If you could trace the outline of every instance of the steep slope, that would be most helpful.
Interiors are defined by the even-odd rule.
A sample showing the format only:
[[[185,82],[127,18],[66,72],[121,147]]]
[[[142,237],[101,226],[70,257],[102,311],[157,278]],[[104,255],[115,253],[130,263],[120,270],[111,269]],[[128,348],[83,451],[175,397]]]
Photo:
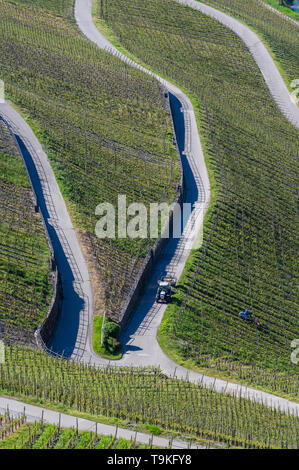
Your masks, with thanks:
[[[40,214],[35,211],[35,201],[19,150],[8,129],[4,122],[0,119],[0,199],[1,203],[0,224],[0,338],[7,341],[35,344],[34,335],[35,329],[42,323],[51,299],[52,291],[51,266],[51,253]]]
[[[262,385],[278,392],[296,394],[297,372],[290,360],[291,341],[299,335],[296,313],[298,308],[296,283],[298,235],[296,231],[297,215],[297,199],[295,188],[298,180],[297,151],[298,131],[288,122],[277,108],[251,55],[236,35],[213,19],[170,0],[148,2],[137,0],[129,4],[121,0],[103,1],[102,18],[113,30],[118,40],[128,50],[159,73],[189,90],[196,101],[199,113],[200,126],[210,167],[215,176],[217,201],[205,228],[203,247],[195,252],[183,277],[173,305],[167,311],[160,333],[163,344],[176,360],[185,362],[188,366],[211,367],[218,373]],[[252,308],[263,325],[262,330],[242,321],[237,314],[246,307]]]
[[[73,221],[78,229],[79,236],[88,262],[95,293],[95,310],[99,315],[106,309],[111,317],[117,320],[123,303],[137,275],[148,248],[155,241],[131,239],[101,240],[96,237],[95,228],[98,218],[94,213],[98,204],[106,201],[116,205],[118,194],[126,195],[128,204],[134,201],[146,203],[164,201],[171,202],[175,199],[180,175],[178,157],[173,143],[172,128],[168,105],[162,89],[157,82],[124,64],[84,39],[74,24],[72,0],[63,0],[56,2],[50,0],[9,2],[0,0],[0,28],[2,40],[0,46],[1,78],[5,81],[7,98],[17,105],[33,127],[39,139],[44,145],[53,167]]]
[[[196,384],[166,376],[157,368],[122,368],[110,366],[99,368],[74,362],[54,358],[41,351],[34,351],[29,348],[20,348],[13,346],[6,349],[6,362],[0,365],[0,387],[7,394],[12,392],[25,400],[30,397],[32,403],[38,401],[39,405],[46,404],[50,401],[53,406],[62,405],[66,411],[83,413],[101,421],[104,417],[113,417],[122,422],[146,425],[155,425],[166,431],[191,436],[240,447],[255,448],[270,448],[274,447],[296,448],[297,444],[298,415],[296,405],[286,413],[272,408],[269,403],[254,403],[239,396],[216,392],[200,384]]]
[[[298,78],[299,62],[299,23],[295,23],[271,10],[264,6],[262,0],[248,0],[244,3],[237,0],[231,0],[228,2],[224,0],[208,0],[203,3],[205,3],[225,12],[243,22],[256,31],[269,47],[284,73],[287,81],[289,85],[294,80]]]

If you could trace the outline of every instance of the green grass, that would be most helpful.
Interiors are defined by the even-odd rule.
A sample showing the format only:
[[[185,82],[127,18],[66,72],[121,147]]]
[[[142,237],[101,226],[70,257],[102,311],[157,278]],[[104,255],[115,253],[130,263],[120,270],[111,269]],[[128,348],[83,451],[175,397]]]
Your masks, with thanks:
[[[0,192],[1,198],[0,221],[0,314],[1,336],[22,342],[26,341],[30,343],[34,342],[34,332],[43,320],[51,299],[53,289],[50,279],[50,260],[51,254],[40,215],[35,212],[33,195],[23,162],[13,139],[5,125],[1,121],[0,126]]]
[[[296,283],[298,235],[295,228],[298,221],[296,210],[297,147],[298,131],[291,126],[277,108],[252,57],[243,44],[231,31],[201,13],[168,0],[147,2],[140,0],[127,3],[122,0],[104,1],[104,20],[122,47],[163,76],[168,78],[193,96],[207,161],[215,179],[215,202],[211,209],[205,226],[203,247],[192,254],[180,283],[172,306],[168,308],[162,323],[159,338],[166,351],[180,362],[198,369],[210,370],[212,374],[253,385],[287,396],[297,396],[298,374],[290,359],[290,342],[299,335],[297,318],[298,300]],[[241,321],[237,313],[247,306],[253,308],[264,327],[261,331]],[[289,74],[297,60],[292,52],[285,60],[290,64]]]
[[[117,425],[122,428],[144,433],[148,434],[149,438],[151,435],[151,430],[150,432],[151,425],[144,424],[140,422],[138,423],[133,423],[126,419],[123,419],[111,416],[105,416],[97,413],[97,415],[76,410],[73,408],[69,408],[60,404],[32,397],[25,397],[21,394],[14,392],[13,397],[22,400],[26,403],[41,407],[44,408],[80,418],[87,419],[96,423],[108,424],[113,426]],[[167,439],[174,439],[183,440],[190,439],[190,435],[186,435],[177,431],[161,428],[162,433],[158,435]],[[192,434],[192,441],[198,445],[208,446],[223,447],[223,443],[219,443],[215,440],[199,438]],[[0,389],[0,395],[8,397],[5,393],[5,391]]]
[[[72,11],[73,0],[66,0],[57,3],[49,0],[14,2],[0,0],[0,30],[3,40],[0,46],[1,77],[5,82],[7,96],[27,119],[46,149],[73,221],[80,234],[87,259],[94,272],[97,283],[103,290],[94,309],[98,312],[106,309],[111,317],[118,320],[118,315],[150,245],[155,240],[145,239],[131,239],[99,240],[94,233],[98,218],[95,214],[96,205],[105,202],[116,203],[118,194],[126,194],[128,203],[143,202],[148,208],[149,202],[172,201],[176,198],[176,185],[180,177],[179,162],[175,147],[172,143],[172,128],[168,105],[160,85],[152,78],[130,67],[84,38],[74,23]]]
[[[299,419],[249,400],[216,392],[183,380],[168,378],[155,368],[134,368],[110,367],[99,369],[92,366],[55,358],[33,349],[12,346],[6,348],[6,362],[0,365],[0,389],[2,394],[14,395],[26,401],[38,401],[41,405],[51,402],[52,407],[61,406],[61,411],[66,410],[93,416],[96,420],[100,416],[142,425],[157,433],[161,430],[218,442],[222,442],[226,445],[255,448],[269,448],[282,446],[291,448],[298,446],[296,433]],[[70,434],[61,447],[74,444],[65,444],[72,438]]]
[[[93,322],[93,348],[94,352],[95,352],[101,356],[108,359],[119,359],[123,356],[121,351],[114,353],[109,349],[103,346],[102,348],[101,343],[101,336],[103,317],[99,316],[95,316]]]
[[[148,430],[149,431],[154,435],[160,435],[162,432],[161,428],[159,426],[153,425],[146,425],[146,427]]]
[[[286,6],[279,5],[279,0],[262,0],[266,3],[275,8],[279,11],[283,13],[293,19],[297,21],[299,21],[299,13],[294,11]],[[286,4],[288,1],[289,0],[286,0]]]

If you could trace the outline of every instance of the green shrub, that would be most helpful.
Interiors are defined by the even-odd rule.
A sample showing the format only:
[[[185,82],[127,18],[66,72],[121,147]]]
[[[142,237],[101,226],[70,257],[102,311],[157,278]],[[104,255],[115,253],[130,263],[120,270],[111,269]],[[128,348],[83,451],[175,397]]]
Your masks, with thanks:
[[[106,322],[104,326],[104,341],[107,339],[111,338],[117,340],[119,339],[120,333],[120,325],[114,322]]]

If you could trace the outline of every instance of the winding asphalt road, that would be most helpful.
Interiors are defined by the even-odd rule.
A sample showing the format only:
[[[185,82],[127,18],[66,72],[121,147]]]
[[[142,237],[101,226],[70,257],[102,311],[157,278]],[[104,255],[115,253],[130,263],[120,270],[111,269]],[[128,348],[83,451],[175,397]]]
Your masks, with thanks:
[[[299,413],[299,405],[264,392],[200,374],[177,365],[167,357],[158,344],[156,335],[166,307],[155,303],[155,294],[157,283],[161,273],[173,275],[179,278],[191,248],[202,226],[203,217],[207,209],[210,198],[210,186],[193,107],[188,97],[172,84],[162,79],[157,75],[136,63],[118,51],[99,31],[94,24],[92,18],[92,0],[75,0],[75,17],[78,26],[86,37],[108,52],[116,56],[130,65],[154,77],[168,89],[169,93],[177,139],[183,167],[186,192],[186,201],[191,202],[195,207],[178,244],[174,240],[170,240],[163,252],[148,283],[147,287],[138,304],[121,339],[124,346],[123,358],[119,361],[114,361],[114,365],[133,365],[138,366],[159,365],[164,373],[170,376],[174,375],[179,378],[186,378],[190,381],[204,384],[217,390],[235,394],[295,413]],[[216,10],[194,1],[178,0],[179,2],[200,10],[220,21],[238,34],[244,42],[248,45],[260,68],[270,91],[280,108],[286,116],[295,126],[299,128],[299,110],[291,100],[289,92],[268,52],[257,36],[251,30],[235,20]],[[91,337],[87,346],[85,359],[98,364],[102,364],[103,360],[93,354],[91,346]],[[178,113],[181,106],[185,123],[179,123]]]
[[[266,84],[279,109],[292,124],[299,129],[299,109],[294,101],[270,54],[258,35],[249,28],[237,20],[214,8],[206,5],[195,0],[174,0],[178,3],[188,6],[205,14],[215,19],[219,22],[233,31],[245,44],[249,50],[257,64],[264,78]]]
[[[193,108],[189,98],[176,87],[128,58],[111,45],[95,26],[91,16],[92,0],[76,0],[75,5],[75,16],[78,26],[84,34],[101,48],[118,57],[130,65],[154,77],[168,90],[178,145],[180,152],[186,189],[185,194],[185,201],[192,204],[193,210],[184,227],[183,233],[180,239],[170,238],[160,256],[146,288],[145,292],[141,297],[129,323],[121,338],[124,349],[123,358],[115,363],[119,365],[133,365],[137,366],[154,365],[160,365],[164,369],[163,354],[156,340],[156,333],[166,308],[165,304],[155,304],[155,297],[158,280],[162,273],[178,279],[181,275],[192,247],[196,242],[200,243],[199,235],[204,215],[208,207],[210,198],[210,185]],[[102,359],[94,355],[92,351],[90,335],[86,350],[85,359],[99,364],[104,363]],[[173,374],[176,365],[168,363]]]
[[[153,365],[160,366],[165,374],[203,384],[220,392],[235,394],[295,414],[299,414],[299,404],[270,394],[237,384],[200,374],[177,365],[167,357],[161,349],[155,337],[165,309],[165,305],[157,305],[154,301],[157,280],[162,272],[171,274],[179,279],[191,248],[198,240],[203,218],[210,200],[210,187],[193,107],[188,97],[181,92],[178,88],[132,61],[115,49],[93,24],[91,13],[93,0],[75,0],[75,15],[78,26],[85,35],[99,46],[131,65],[153,76],[168,89],[185,177],[186,200],[192,203],[194,209],[184,228],[183,236],[179,240],[171,239],[163,251],[157,265],[122,338],[125,345],[123,358],[119,361],[113,361],[113,365],[124,366],[140,366]],[[9,125],[19,144],[55,251],[58,268],[62,275],[65,297],[60,321],[57,332],[51,345],[56,352],[64,352],[67,356],[80,361],[87,361],[99,366],[106,365],[108,361],[97,356],[93,352],[91,344],[92,320],[92,289],[86,264],[66,207],[47,156],[30,128],[15,110],[7,104],[0,105],[0,114]],[[249,36],[250,46],[257,56],[257,62],[275,99],[286,116],[295,126],[299,127],[298,111],[292,102],[288,91],[271,58],[258,38],[253,38],[250,30],[226,15],[197,2],[180,2],[201,10],[210,16],[219,16],[218,20],[230,27],[226,22],[233,21],[233,27],[239,29],[240,37],[245,31]],[[78,331],[74,344],[64,342],[68,336],[64,333],[70,328],[74,335]],[[279,78],[276,84],[277,73]]]
[[[55,348],[55,342],[49,345],[58,353],[79,359],[85,350],[86,339],[88,335],[90,314],[92,314],[92,288],[86,263],[66,206],[50,163],[40,143],[29,126],[15,109],[7,103],[1,103],[0,108],[0,117],[7,125],[18,146],[24,161],[39,208],[55,255],[55,259],[61,278],[64,297],[62,301],[60,318],[57,329],[55,341],[59,345],[63,344],[63,349]],[[68,335],[64,337],[64,331],[68,329]]]

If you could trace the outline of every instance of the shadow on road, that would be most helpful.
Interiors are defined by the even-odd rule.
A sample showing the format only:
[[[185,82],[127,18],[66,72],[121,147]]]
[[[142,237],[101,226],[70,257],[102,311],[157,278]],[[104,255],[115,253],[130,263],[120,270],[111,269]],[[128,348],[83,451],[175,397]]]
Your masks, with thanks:
[[[65,253],[65,248],[61,244],[56,228],[50,224],[50,217],[40,181],[32,156],[19,136],[15,135],[21,151],[37,198],[37,202],[45,223],[48,234],[51,240],[55,255],[55,259],[62,282],[63,296],[59,318],[53,335],[46,346],[55,353],[70,357],[74,350],[79,330],[80,313],[84,306],[84,299],[76,292],[74,284],[75,279],[68,259]],[[132,316],[121,337],[124,352],[141,350],[140,347],[128,344],[132,335],[137,334],[144,335],[161,306],[155,303],[155,298],[158,280],[169,271],[169,266],[178,248],[180,238],[173,238],[170,230],[170,236],[163,248]],[[184,202],[190,203],[193,211],[194,204],[198,199],[198,188],[187,158],[184,153],[185,145],[185,128],[184,115],[181,110],[182,104],[173,94],[169,93],[170,106],[174,124],[175,132],[184,174]],[[181,217],[181,225],[182,231],[189,219]]]
[[[74,349],[78,333],[80,312],[84,305],[84,301],[76,292],[73,284],[74,278],[70,265],[60,241],[56,230],[49,222],[50,215],[48,211],[42,188],[35,164],[29,151],[23,141],[18,135],[14,134],[19,146],[27,168],[37,199],[37,203],[44,220],[45,225],[52,244],[55,255],[55,261],[61,278],[63,295],[59,317],[54,334],[46,346],[55,353],[62,354],[66,357],[70,357]]]
[[[123,354],[124,352],[124,348],[127,351],[132,351],[132,352],[136,351],[140,351],[143,350],[139,347],[134,345],[126,344],[128,345],[123,346]]]
[[[171,271],[174,255],[178,248],[179,238],[170,237],[164,246],[160,254],[153,270],[149,278],[137,304],[122,334],[120,339],[123,346],[123,353],[132,350],[129,341],[133,335],[144,336],[154,319],[162,305],[155,303],[155,298],[159,279],[168,272]],[[194,203],[198,201],[198,188],[187,158],[184,153],[185,147],[185,128],[184,115],[181,110],[182,104],[173,94],[169,93],[170,104],[178,146],[184,174],[184,202],[191,203],[192,211],[194,210]],[[188,221],[188,219],[183,220],[182,216],[181,224],[182,230]]]

